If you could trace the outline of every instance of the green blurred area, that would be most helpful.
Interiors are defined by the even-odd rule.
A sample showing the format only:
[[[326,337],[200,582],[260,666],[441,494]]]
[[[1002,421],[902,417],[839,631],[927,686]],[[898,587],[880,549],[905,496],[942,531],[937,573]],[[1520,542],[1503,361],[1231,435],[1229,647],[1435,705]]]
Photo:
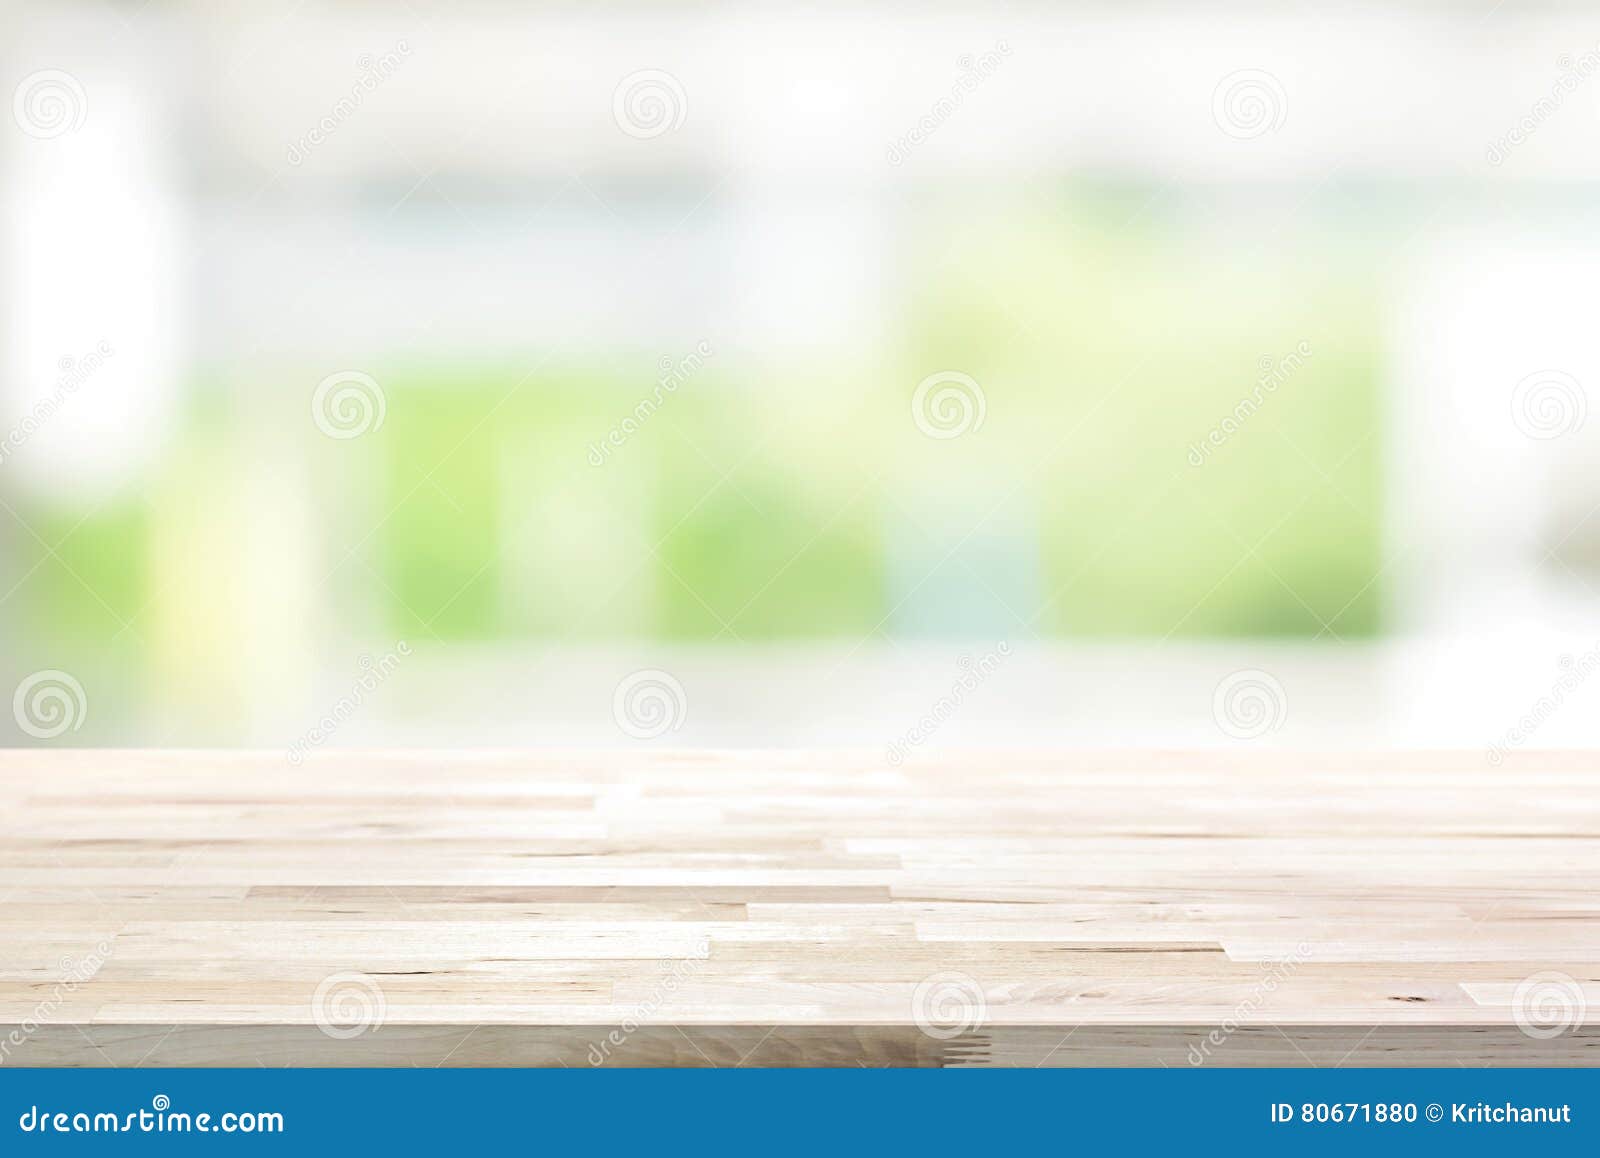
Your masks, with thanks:
[[[1381,525],[1379,335],[1373,265],[1361,249],[1303,237],[1246,252],[1195,239],[1173,222],[1128,227],[1128,200],[1106,202],[1043,229],[1037,220],[961,229],[951,237],[935,289],[928,293],[917,337],[932,360],[961,361],[989,390],[991,424],[984,429],[1006,448],[1042,447],[1039,531],[1049,605],[1040,626],[1051,634],[1111,636],[1367,636],[1378,630]],[[1247,412],[1215,447],[1206,439],[1249,398]],[[1263,358],[1279,369],[1273,390],[1257,390]]]
[[[38,567],[23,585],[28,592],[24,602],[28,619],[51,636],[86,646],[113,641],[144,606],[148,595],[148,566],[149,524],[143,503],[122,499],[86,510],[45,504],[30,507],[25,517],[37,539],[28,534],[23,553],[37,556]]]
[[[227,632],[264,588],[286,618],[299,612],[285,591],[302,584],[310,612],[417,641],[661,639],[728,642],[998,631],[1013,637],[1369,636],[1380,630],[1380,341],[1372,261],[1337,235],[1302,231],[1248,252],[1230,248],[1129,196],[1067,201],[1055,214],[998,205],[991,215],[928,210],[914,225],[897,340],[884,349],[752,366],[717,350],[593,465],[594,448],[656,392],[660,355],[598,352],[590,366],[376,365],[388,405],[383,428],[349,442],[324,438],[307,419],[300,385],[245,382],[245,396],[277,395],[286,402],[199,407],[141,498],[83,510],[18,498],[18,512],[46,542],[16,536],[13,611],[26,635],[83,644],[193,629]],[[942,369],[968,373],[985,391],[984,425],[952,440],[926,438],[909,413],[915,384]],[[1263,357],[1278,362],[1303,346],[1310,352],[1198,467],[1190,453],[1256,387]],[[288,515],[260,526],[278,494]],[[215,582],[178,577],[205,562]],[[265,582],[236,582],[245,567],[268,572]]]

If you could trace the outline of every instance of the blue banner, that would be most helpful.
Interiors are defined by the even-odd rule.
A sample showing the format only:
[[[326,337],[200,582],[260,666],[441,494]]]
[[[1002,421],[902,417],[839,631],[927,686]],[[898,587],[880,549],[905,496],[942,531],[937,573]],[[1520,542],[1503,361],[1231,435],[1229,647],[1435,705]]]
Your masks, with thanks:
[[[470,1145],[516,1146],[517,1152],[635,1153],[668,1149],[704,1154],[986,1154],[1016,1150],[1060,1154],[1086,1147],[1200,1146],[1249,1153],[1401,1153],[1424,1147],[1452,1154],[1527,1152],[1593,1153],[1600,1140],[1600,1079],[1593,1070],[590,1070],[35,1070],[0,1068],[0,1151],[14,1156],[85,1148],[139,1152],[188,1148],[331,1152],[455,1153]]]

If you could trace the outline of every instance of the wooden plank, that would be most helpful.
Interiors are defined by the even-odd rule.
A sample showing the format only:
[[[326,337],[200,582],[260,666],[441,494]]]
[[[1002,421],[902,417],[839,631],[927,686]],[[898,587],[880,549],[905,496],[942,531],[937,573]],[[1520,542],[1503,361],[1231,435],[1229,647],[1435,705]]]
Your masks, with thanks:
[[[321,752],[296,768],[274,753],[21,751],[0,757],[0,1062],[49,1065],[760,1064],[1589,1064],[1600,1055],[1600,756],[1519,752],[1491,769],[1479,754],[971,753],[891,769],[876,753]]]

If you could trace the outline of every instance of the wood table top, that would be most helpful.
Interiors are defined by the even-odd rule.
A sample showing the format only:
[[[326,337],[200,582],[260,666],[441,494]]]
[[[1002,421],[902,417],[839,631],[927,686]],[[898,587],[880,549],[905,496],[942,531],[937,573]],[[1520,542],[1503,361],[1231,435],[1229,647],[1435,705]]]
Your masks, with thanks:
[[[590,752],[317,752],[296,766],[281,753],[37,750],[0,752],[0,1063],[80,1065],[1117,1064],[1596,1064],[1600,1052],[1600,754],[1513,752],[1497,767],[1480,752],[1405,754],[991,752],[929,757],[895,768],[879,753],[682,751]]]

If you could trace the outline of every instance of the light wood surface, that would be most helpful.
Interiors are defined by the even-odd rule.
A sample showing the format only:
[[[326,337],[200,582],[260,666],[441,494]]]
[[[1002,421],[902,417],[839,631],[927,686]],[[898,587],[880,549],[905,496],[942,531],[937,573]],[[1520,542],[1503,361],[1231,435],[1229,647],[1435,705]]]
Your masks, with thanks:
[[[1600,1057],[1600,755],[1516,752],[1495,768],[1481,754],[1299,755],[1276,753],[964,754],[891,768],[880,754],[641,751],[620,753],[320,752],[296,768],[279,753],[12,751],[0,757],[0,1062],[43,1065],[927,1064],[1120,1065],[1594,1064]]]

